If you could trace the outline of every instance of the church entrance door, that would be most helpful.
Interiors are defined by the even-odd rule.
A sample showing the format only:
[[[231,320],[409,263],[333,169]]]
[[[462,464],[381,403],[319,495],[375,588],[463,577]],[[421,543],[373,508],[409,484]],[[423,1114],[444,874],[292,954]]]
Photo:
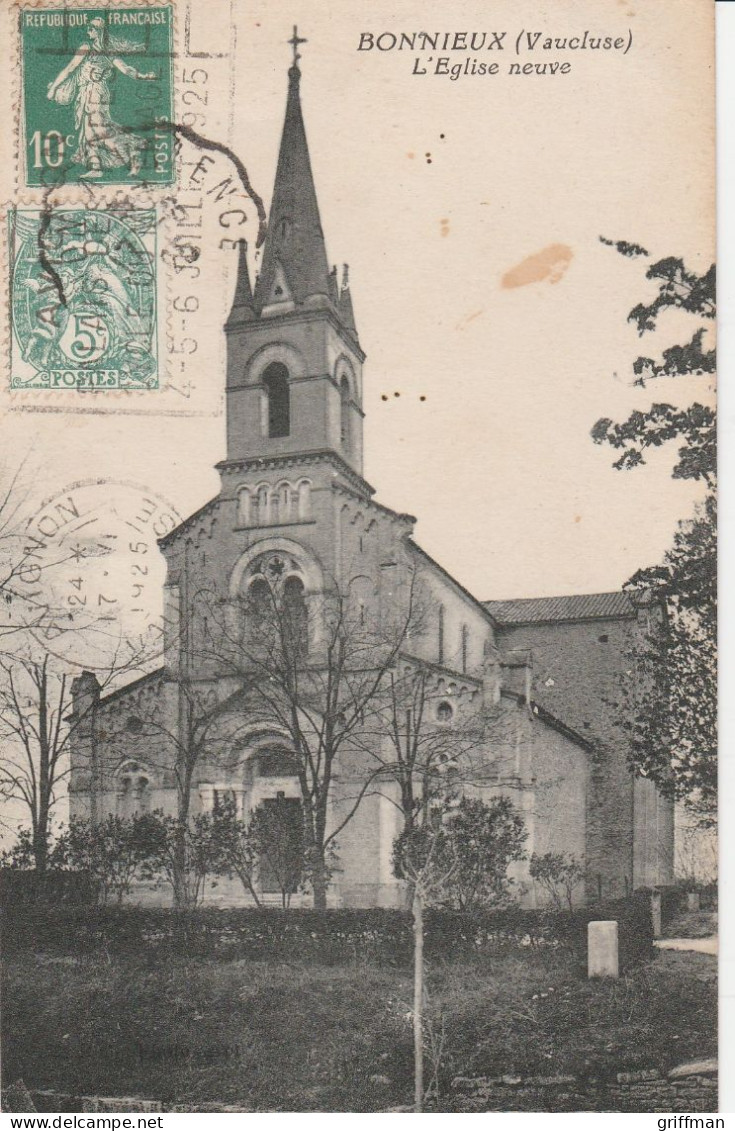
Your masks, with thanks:
[[[303,821],[301,803],[298,798],[288,798],[280,791],[276,797],[264,799],[261,810],[259,836],[261,851],[259,861],[260,888],[263,894],[280,894],[285,901],[297,891],[303,872]]]

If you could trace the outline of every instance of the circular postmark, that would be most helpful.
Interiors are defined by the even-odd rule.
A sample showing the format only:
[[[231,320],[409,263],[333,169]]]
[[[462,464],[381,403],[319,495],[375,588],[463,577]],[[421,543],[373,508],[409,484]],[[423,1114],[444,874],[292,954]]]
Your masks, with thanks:
[[[92,479],[75,482],[46,500],[29,520],[25,529],[22,562],[16,572],[15,589],[22,603],[25,622],[45,649],[65,662],[93,670],[113,670],[162,648],[162,595],[166,566],[156,543],[182,521],[173,506],[165,499],[133,482],[108,479]]]

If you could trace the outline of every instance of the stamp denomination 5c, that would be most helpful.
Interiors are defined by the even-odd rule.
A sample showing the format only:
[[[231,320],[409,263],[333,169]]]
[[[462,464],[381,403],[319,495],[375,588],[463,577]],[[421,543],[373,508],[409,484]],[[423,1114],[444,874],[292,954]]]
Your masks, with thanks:
[[[169,4],[158,7],[105,8],[25,9],[20,13],[21,54],[23,77],[23,125],[20,142],[24,149],[27,186],[88,182],[114,185],[138,183],[166,185],[174,180],[173,139],[170,129],[172,110],[173,9]]]
[[[8,214],[11,276],[10,295],[12,311],[11,388],[99,392],[108,389],[148,390],[158,388],[156,273],[156,215],[154,210],[98,211],[83,209],[11,210]]]

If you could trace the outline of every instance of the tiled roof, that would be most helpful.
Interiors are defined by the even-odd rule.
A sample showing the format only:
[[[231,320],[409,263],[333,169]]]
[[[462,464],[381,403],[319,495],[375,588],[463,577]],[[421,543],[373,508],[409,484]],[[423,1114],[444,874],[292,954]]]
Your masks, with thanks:
[[[630,595],[624,592],[617,591],[606,593],[482,602],[484,606],[500,625],[507,625],[616,618],[630,618],[635,616],[636,609]]]

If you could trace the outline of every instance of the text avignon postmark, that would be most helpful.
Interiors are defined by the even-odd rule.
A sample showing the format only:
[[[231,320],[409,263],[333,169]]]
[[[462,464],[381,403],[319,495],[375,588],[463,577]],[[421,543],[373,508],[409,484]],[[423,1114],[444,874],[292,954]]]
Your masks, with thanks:
[[[170,184],[174,178],[173,139],[168,126],[172,119],[173,10],[168,4],[159,7],[125,8],[24,9],[20,14],[21,55],[23,75],[23,126],[20,139],[28,186],[75,183],[126,184]]]
[[[154,210],[106,211],[63,209],[43,212],[39,210],[13,210],[8,214],[11,273],[11,313],[12,319],[11,388],[99,392],[110,389],[147,390],[158,388],[156,276],[156,215]]]
[[[57,658],[91,668],[109,669],[124,639],[130,641],[126,649],[156,650],[161,642],[162,627],[155,595],[166,569],[157,549],[157,540],[172,531],[181,520],[173,506],[159,495],[133,482],[100,479],[74,482],[48,500],[29,518],[24,535],[24,558],[15,578],[16,622],[30,625],[37,640]]]

